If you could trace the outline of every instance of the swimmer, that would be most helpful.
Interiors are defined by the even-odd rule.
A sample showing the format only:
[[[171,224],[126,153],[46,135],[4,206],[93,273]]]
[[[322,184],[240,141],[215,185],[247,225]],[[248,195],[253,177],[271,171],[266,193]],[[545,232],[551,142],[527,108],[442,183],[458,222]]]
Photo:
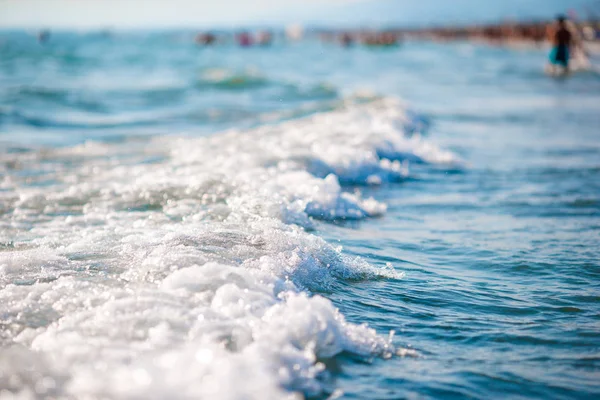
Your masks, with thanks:
[[[270,46],[272,43],[273,37],[271,32],[266,30],[258,32],[256,41],[258,45],[263,46]]]
[[[47,42],[50,38],[50,31],[48,30],[43,30],[39,32],[37,36],[38,42],[42,44]]]
[[[354,40],[352,36],[348,33],[346,32],[341,35],[340,39],[342,46],[347,47],[351,46],[353,44]]]
[[[252,46],[252,39],[249,33],[245,31],[241,31],[237,36],[237,40],[238,44],[242,47],[247,47]]]
[[[550,63],[553,68],[560,68],[560,72],[564,73],[568,72],[570,53],[574,42],[573,35],[567,26],[566,20],[564,16],[559,16],[557,19],[557,26],[550,38],[553,44],[553,48],[550,54]]]
[[[212,45],[216,40],[216,36],[209,32],[207,33],[201,33],[196,36],[195,40],[197,44],[208,46]]]

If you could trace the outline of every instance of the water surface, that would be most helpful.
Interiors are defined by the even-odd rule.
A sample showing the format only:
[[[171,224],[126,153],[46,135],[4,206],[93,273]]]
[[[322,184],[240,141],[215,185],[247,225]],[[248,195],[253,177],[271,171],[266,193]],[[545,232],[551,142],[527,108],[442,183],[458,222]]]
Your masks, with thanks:
[[[408,43],[393,49],[342,48],[309,40],[265,48],[195,47],[191,32],[55,34],[45,46],[23,32],[4,32],[0,37],[0,341],[0,386],[21,395],[129,398],[165,397],[278,398],[288,396],[395,399],[400,398],[592,398],[599,395],[600,343],[600,175],[600,76],[590,71],[557,81],[542,74],[545,50],[496,48],[473,44]]]

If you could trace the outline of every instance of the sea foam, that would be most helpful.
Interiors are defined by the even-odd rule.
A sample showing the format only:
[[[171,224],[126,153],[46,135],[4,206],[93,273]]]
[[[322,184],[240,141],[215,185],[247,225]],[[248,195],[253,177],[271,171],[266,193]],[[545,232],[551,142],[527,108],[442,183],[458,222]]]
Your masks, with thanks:
[[[46,396],[130,398],[190,397],[211,398],[292,398],[327,395],[329,373],[323,361],[346,351],[364,357],[389,357],[398,351],[387,338],[364,325],[350,324],[324,295],[338,282],[380,278],[398,279],[402,275],[391,268],[376,268],[360,258],[352,258],[311,232],[323,221],[359,219],[385,214],[386,205],[343,186],[379,184],[403,179],[409,174],[407,161],[459,163],[452,153],[443,151],[417,134],[409,135],[403,130],[408,118],[400,104],[391,98],[379,100],[301,119],[244,131],[230,131],[203,138],[163,137],[147,141],[133,140],[119,144],[87,143],[79,146],[12,155],[3,164],[0,269],[0,376],[1,398],[15,394],[24,398]]]

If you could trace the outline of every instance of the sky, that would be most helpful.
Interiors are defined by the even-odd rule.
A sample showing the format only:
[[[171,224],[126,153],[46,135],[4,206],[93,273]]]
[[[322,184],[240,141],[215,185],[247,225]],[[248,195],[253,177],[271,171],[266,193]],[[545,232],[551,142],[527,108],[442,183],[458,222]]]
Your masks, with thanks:
[[[386,25],[411,26],[445,24],[457,24],[508,19],[551,18],[557,13],[573,8],[585,16],[585,9],[594,10],[600,17],[600,0],[0,0],[0,28],[131,28],[174,27],[233,27],[243,25],[283,25],[295,22],[299,23],[340,26],[349,25],[355,26]]]

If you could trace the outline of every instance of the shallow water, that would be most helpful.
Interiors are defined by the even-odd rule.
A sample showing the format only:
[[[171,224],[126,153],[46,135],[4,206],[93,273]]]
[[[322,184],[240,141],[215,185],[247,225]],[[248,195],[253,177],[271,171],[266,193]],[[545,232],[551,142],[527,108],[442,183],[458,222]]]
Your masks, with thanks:
[[[544,50],[494,48],[470,44],[407,43],[397,49],[344,49],[309,41],[243,50],[229,45],[207,49],[194,47],[191,33],[54,34],[44,47],[24,32],[0,34],[0,379],[1,395],[132,398],[190,397],[255,398],[309,397],[320,398],[591,398],[600,395],[598,381],[600,366],[600,139],[600,77],[591,71],[556,81],[543,75]]]

